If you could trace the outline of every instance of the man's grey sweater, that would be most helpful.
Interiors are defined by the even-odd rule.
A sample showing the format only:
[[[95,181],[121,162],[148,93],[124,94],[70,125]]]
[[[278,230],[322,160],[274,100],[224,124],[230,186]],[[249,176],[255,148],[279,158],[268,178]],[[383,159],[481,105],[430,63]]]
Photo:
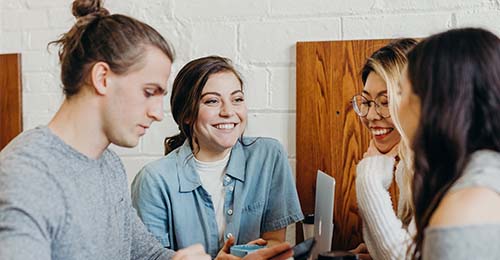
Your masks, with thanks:
[[[150,235],[141,222],[131,204],[124,167],[116,154],[107,149],[96,161],[87,157],[66,144],[46,127],[40,127],[21,134],[0,152],[0,259],[170,259],[174,252],[164,248]]]

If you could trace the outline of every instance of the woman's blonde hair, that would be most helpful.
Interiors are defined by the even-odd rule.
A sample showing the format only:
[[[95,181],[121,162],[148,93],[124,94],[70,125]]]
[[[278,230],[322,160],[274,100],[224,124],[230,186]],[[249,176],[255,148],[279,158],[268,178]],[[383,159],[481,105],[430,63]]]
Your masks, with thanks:
[[[399,192],[404,199],[399,202],[403,204],[398,206],[398,216],[402,221],[405,226],[408,226],[413,216],[414,210],[412,199],[412,191],[411,191],[413,175],[413,153],[410,147],[409,139],[403,131],[397,113],[400,103],[400,81],[402,73],[407,63],[407,59],[406,55],[417,43],[415,39],[406,38],[391,41],[389,44],[374,52],[365,64],[362,70],[362,76],[363,84],[365,84],[370,72],[374,72],[384,80],[386,84],[389,101],[389,109],[392,120],[401,137],[398,154],[403,164],[402,186]]]

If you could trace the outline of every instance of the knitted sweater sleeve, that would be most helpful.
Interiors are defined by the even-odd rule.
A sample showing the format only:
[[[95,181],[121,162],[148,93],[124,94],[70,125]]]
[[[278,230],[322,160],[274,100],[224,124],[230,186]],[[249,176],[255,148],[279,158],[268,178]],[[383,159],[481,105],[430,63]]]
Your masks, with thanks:
[[[356,187],[356,192],[359,210],[363,223],[363,236],[369,252],[372,258],[376,260],[383,259],[404,259],[406,254],[409,242],[411,239],[410,235],[394,212],[391,199],[388,190],[391,184],[393,177],[394,158],[382,155],[380,156],[374,156],[363,159],[357,166]],[[398,171],[402,171],[402,167],[398,167]]]

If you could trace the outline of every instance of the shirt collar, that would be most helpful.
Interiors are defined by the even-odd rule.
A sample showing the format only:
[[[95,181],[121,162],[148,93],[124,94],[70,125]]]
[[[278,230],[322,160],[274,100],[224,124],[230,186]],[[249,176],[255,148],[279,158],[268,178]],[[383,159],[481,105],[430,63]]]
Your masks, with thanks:
[[[196,173],[192,151],[187,138],[182,146],[177,150],[177,170],[178,168],[177,174],[179,182],[180,188],[179,186],[180,192],[190,192],[201,186],[201,181],[197,172]]]
[[[177,174],[180,187],[180,192],[190,192],[201,186],[201,181],[195,167],[194,155],[193,154],[188,140],[187,139],[177,151],[177,162],[178,170]],[[240,141],[237,141],[235,145],[233,146],[226,170],[227,175],[244,182],[245,180],[245,175],[246,161],[243,146]]]
[[[243,146],[240,141],[241,140],[238,140],[232,149],[231,154],[226,171],[226,174],[230,176],[243,182],[245,181],[246,158],[244,153]]]

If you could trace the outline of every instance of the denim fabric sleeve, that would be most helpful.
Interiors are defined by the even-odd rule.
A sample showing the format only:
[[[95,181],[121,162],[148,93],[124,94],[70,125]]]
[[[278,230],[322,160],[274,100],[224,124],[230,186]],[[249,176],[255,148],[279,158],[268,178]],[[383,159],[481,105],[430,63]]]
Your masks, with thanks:
[[[292,174],[290,166],[288,162],[287,155],[281,145],[278,145],[279,149],[276,155],[271,184],[264,214],[261,233],[282,229],[291,224],[299,221],[303,219],[303,215],[301,209],[295,184],[292,178]]]
[[[169,222],[167,214],[167,209],[168,199],[165,195],[165,189],[160,178],[150,172],[147,168],[143,168],[134,179],[131,187],[132,199],[132,203],[142,221],[147,228],[164,247],[171,248],[173,246],[169,238]]]

